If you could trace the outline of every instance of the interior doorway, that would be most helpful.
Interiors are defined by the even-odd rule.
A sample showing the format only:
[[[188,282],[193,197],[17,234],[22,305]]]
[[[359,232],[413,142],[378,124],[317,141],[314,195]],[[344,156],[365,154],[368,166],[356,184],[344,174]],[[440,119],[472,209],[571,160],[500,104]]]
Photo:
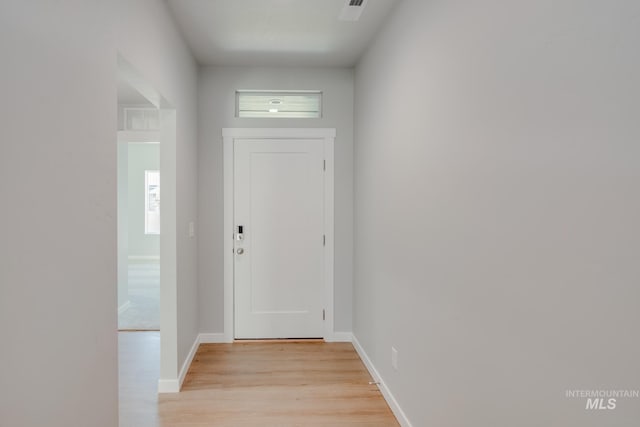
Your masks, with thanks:
[[[135,130],[118,129],[118,207],[119,225],[118,266],[119,270],[118,303],[118,330],[123,331],[160,331],[160,152],[159,134],[157,129]],[[138,102],[134,108],[128,104],[119,104],[119,109],[125,118],[132,109],[138,113],[158,112],[152,105],[142,107]]]
[[[122,331],[160,330],[160,150],[160,130],[159,109],[127,81],[122,75],[118,78],[118,182],[117,186],[118,196],[118,329]]]
[[[135,332],[118,332],[136,340],[144,340],[145,334],[157,337],[157,346],[147,346],[145,356],[158,361],[158,369],[155,381],[157,385],[152,395],[148,395],[148,390],[138,397],[141,401],[155,399],[158,392],[179,392],[177,321],[177,250],[176,169],[177,123],[175,108],[124,57],[119,54],[117,59],[118,93],[118,119],[117,133],[118,155],[118,264],[119,310],[126,308],[127,298],[132,306],[136,296],[141,300],[145,293],[153,293],[154,324],[131,327]],[[140,409],[140,405],[131,404],[132,396],[124,394],[120,392],[120,411]],[[129,230],[138,229],[142,240],[135,242],[129,238]],[[121,384],[127,383],[123,376],[128,374],[126,368],[119,371]],[[136,155],[144,160],[135,167]],[[128,355],[119,348],[120,360]],[[130,185],[139,195],[129,194]],[[123,292],[119,292],[123,286],[127,287]]]

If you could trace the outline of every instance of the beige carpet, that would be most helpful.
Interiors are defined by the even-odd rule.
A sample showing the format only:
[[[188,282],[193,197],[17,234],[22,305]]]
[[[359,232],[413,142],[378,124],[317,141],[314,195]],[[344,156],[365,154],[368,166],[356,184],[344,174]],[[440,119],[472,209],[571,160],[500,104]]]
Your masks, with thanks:
[[[118,326],[120,330],[160,330],[160,267],[158,262],[138,262],[129,264],[128,279],[129,277],[129,292],[128,297],[130,304],[126,310],[119,315]]]

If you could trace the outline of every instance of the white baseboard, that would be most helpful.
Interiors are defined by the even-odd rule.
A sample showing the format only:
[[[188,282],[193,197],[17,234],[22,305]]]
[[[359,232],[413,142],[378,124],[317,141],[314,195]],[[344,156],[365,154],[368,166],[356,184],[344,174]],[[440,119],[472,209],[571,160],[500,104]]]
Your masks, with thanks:
[[[188,355],[183,364],[177,379],[160,379],[158,382],[158,393],[178,393],[181,389],[187,373],[197,352],[199,345],[203,343],[223,343],[227,342],[223,333],[200,333],[196,338],[190,350]]]
[[[135,256],[131,255],[133,256],[128,256],[128,260],[131,261],[158,261],[160,260],[160,256],[156,255],[148,256]]]
[[[177,379],[159,379],[158,384],[158,393],[176,393],[180,392],[183,383],[190,366],[194,358],[200,343],[200,335],[198,335],[195,340],[182,366]]]
[[[325,341],[328,342],[352,342],[353,338],[353,334],[350,332],[335,332],[329,337],[325,337]]]
[[[131,305],[131,302],[128,300],[122,304],[118,309],[118,315],[120,315],[126,311]]]
[[[200,343],[200,335],[197,335],[187,357],[184,362],[180,371],[178,379],[179,383],[179,391],[181,388],[187,373],[189,369],[197,351]]]
[[[177,379],[169,380],[159,379],[158,382],[158,393],[177,393],[180,391],[180,387],[179,383]]]
[[[201,344],[210,343],[224,343],[228,342],[225,337],[225,333],[201,333],[199,336],[199,341]]]
[[[402,427],[412,427],[411,423],[401,408],[375,367],[355,336],[353,336],[352,342],[356,350],[372,377],[374,381],[378,382],[378,386],[384,398]]]

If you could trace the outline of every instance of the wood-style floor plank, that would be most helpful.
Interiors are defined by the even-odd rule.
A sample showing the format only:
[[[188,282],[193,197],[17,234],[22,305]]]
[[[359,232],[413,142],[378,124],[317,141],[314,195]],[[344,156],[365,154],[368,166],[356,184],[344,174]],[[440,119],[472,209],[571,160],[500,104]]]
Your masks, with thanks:
[[[377,387],[369,384],[371,378],[351,344],[347,343],[303,342],[237,342],[233,344],[209,344],[201,345],[192,364],[180,394],[160,396],[160,418],[166,426],[355,426],[394,426],[398,425]]]
[[[137,425],[172,427],[239,426],[311,426],[399,426],[377,387],[369,384],[371,377],[350,343],[303,342],[238,342],[231,344],[204,344],[200,346],[185,380],[181,394],[160,394],[151,422]],[[135,425],[129,423],[121,418],[121,426]],[[136,421],[141,422],[139,412]]]

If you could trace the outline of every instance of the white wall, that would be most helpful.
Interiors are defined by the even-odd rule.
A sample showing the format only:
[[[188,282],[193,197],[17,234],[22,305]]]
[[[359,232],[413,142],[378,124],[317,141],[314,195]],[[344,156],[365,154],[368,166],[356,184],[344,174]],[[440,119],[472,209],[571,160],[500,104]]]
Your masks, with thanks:
[[[175,162],[177,178],[176,187],[177,247],[176,274],[177,290],[176,297],[177,325],[168,327],[162,326],[163,340],[162,347],[177,340],[177,347],[173,362],[164,357],[161,368],[161,378],[174,379],[187,356],[198,332],[196,239],[188,238],[188,224],[191,220],[197,223],[196,198],[197,176],[196,172],[197,146],[197,66],[176,28],[164,2],[157,0],[129,1],[119,0],[118,4],[118,16],[113,25],[118,50],[170,103],[176,111],[177,141],[175,153],[166,152],[167,161]],[[163,182],[165,202],[169,183]],[[168,147],[161,147],[161,164],[163,155]],[[163,214],[166,222],[168,216]]]
[[[160,170],[160,144],[129,144],[128,149],[128,244],[129,257],[137,258],[142,257],[159,257],[161,236],[157,234],[145,234],[145,170]]]
[[[118,312],[124,309],[129,301],[128,284],[129,231],[129,187],[128,180],[129,170],[128,160],[129,156],[128,151],[128,144],[125,142],[118,142],[117,145],[117,247],[117,280],[118,284],[117,293],[117,298]]]
[[[117,425],[116,292],[116,73],[118,50],[177,108],[178,231],[185,231],[189,220],[196,218],[195,188],[196,130],[196,66],[174,26],[163,2],[154,0],[108,1],[63,0],[59,1],[0,1],[0,55],[3,62],[0,87],[3,98],[0,132],[0,228],[0,335],[3,339],[0,354],[0,425],[19,427],[41,425],[54,427],[87,425],[111,427]],[[175,373],[197,334],[195,241],[182,232],[178,237],[178,316]]]
[[[640,191],[640,129],[638,119],[640,92],[640,2],[628,0],[490,0],[479,2],[448,0],[405,0],[356,69],[355,108],[355,250],[354,333],[414,426],[635,426],[640,418],[640,400],[619,400],[615,411],[585,411],[586,399],[565,399],[566,389],[637,389],[640,383],[638,325],[640,321]],[[399,371],[391,369],[391,346],[399,350]]]
[[[222,127],[323,127],[336,128],[335,153],[335,318],[334,330],[339,331],[351,331],[352,302],[353,214],[353,71],[348,69],[261,68],[240,67],[206,67],[200,69],[199,82],[199,117],[198,210],[200,226],[199,239],[199,251],[200,329],[206,333],[222,333],[224,329],[223,294],[223,198]],[[235,117],[235,93],[236,89],[303,89],[323,91],[323,117],[318,119],[240,119]]]

